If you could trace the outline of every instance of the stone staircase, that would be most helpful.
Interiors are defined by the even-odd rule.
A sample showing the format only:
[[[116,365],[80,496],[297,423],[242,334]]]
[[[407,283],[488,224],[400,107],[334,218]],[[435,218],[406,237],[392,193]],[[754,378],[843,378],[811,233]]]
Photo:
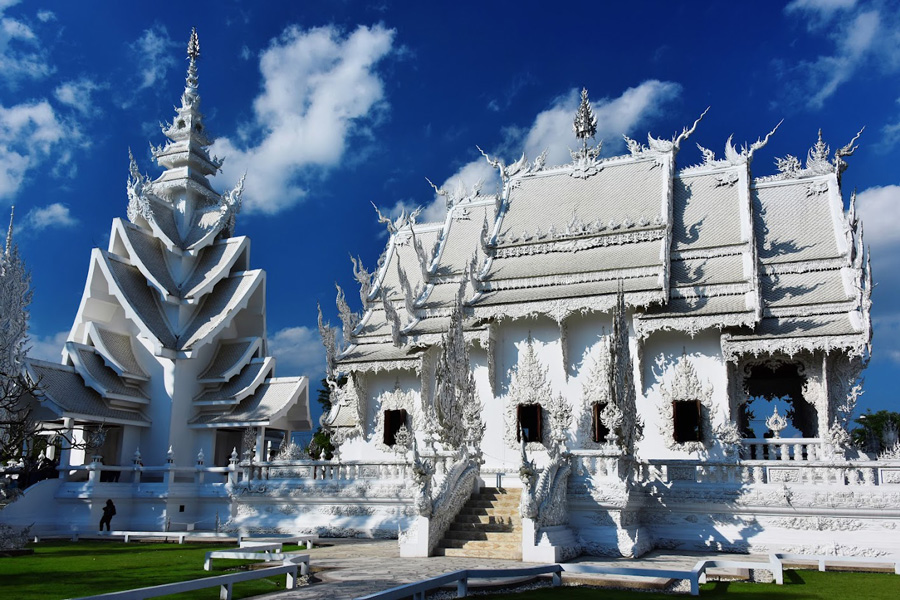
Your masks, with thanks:
[[[478,493],[473,494],[458,514],[434,552],[435,556],[447,556],[522,560],[521,542],[522,536],[521,519],[519,512],[521,489],[489,488],[481,488]]]

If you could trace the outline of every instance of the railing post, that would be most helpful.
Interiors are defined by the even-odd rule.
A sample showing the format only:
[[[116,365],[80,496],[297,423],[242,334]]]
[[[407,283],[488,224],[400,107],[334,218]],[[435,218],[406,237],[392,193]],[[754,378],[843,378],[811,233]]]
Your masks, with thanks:
[[[295,565],[293,571],[289,571],[286,575],[285,589],[295,589],[297,585],[297,570]]]
[[[227,583],[220,586],[220,594],[219,596],[220,600],[232,600],[232,583]]]
[[[468,581],[467,575],[464,574],[457,582],[457,597],[462,598],[466,597],[468,588],[467,579]]]
[[[99,480],[99,476],[102,465],[102,457],[96,454],[92,456],[91,461],[88,482],[91,485],[95,484]]]
[[[238,454],[235,447],[229,459],[227,479],[228,484],[233,485],[237,483],[237,464],[239,459]]]

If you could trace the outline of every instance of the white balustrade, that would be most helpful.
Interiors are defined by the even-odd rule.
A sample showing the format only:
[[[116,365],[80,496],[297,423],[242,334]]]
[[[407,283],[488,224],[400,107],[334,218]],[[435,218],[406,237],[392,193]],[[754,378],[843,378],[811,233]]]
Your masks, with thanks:
[[[818,438],[748,438],[743,440],[744,449],[743,456],[744,460],[770,460],[793,461],[813,461],[822,459],[822,441]]]

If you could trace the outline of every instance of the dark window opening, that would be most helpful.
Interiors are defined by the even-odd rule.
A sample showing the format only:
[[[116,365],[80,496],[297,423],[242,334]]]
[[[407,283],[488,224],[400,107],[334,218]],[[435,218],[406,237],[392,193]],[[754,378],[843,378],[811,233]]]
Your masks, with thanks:
[[[674,437],[675,443],[698,442],[702,442],[702,417],[701,404],[699,400],[673,401]]]
[[[394,446],[396,442],[396,435],[402,426],[407,425],[407,411],[403,409],[395,410],[384,410],[384,436],[383,440],[384,444],[390,447]]]
[[[781,437],[798,437],[813,438],[818,437],[818,415],[815,407],[803,397],[803,388],[807,378],[801,374],[801,365],[789,363],[785,364],[762,364],[753,366],[749,371],[749,376],[744,380],[749,400],[739,410],[739,426],[744,437],[752,438],[772,437],[764,421],[772,415],[776,406],[781,415],[787,419],[789,426],[781,432]]]
[[[542,443],[542,412],[540,404],[529,404],[527,405],[518,405],[517,410],[517,441],[521,442],[523,438],[526,443],[531,442]]]
[[[611,431],[602,423],[601,414],[606,406],[598,402],[592,405],[592,441],[595,443],[601,443],[605,442]]]

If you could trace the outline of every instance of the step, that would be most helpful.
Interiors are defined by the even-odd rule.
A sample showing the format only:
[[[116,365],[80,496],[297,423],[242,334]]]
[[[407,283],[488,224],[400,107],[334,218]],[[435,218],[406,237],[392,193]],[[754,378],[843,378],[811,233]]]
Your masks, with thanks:
[[[475,524],[479,523],[484,524],[510,526],[517,527],[521,527],[521,518],[519,515],[507,516],[494,515],[472,514],[459,513],[454,522],[461,524]]]
[[[465,503],[465,507],[477,508],[503,508],[518,511],[519,503],[518,501],[494,500],[495,501],[471,499]]]
[[[504,532],[508,533],[515,532],[521,532],[521,527],[508,523],[481,523],[459,522],[453,522],[447,531],[464,532]]]
[[[444,538],[439,544],[440,547],[449,548],[457,548],[479,550],[496,550],[500,551],[513,550],[521,550],[521,538],[514,538],[507,541],[487,540],[466,540],[448,539]]]
[[[503,559],[521,561],[522,557],[521,550],[511,551],[486,550],[463,548],[437,548],[434,552],[434,556],[462,557],[492,559]]]
[[[451,529],[445,533],[443,540],[482,541],[505,541],[518,542],[521,538],[521,532],[509,531],[478,531],[474,530],[466,531],[455,531]]]
[[[464,505],[459,514],[476,515],[483,515],[508,517],[519,516],[519,512],[518,509],[511,509],[487,507],[471,507],[467,505]]]
[[[505,495],[516,496],[520,496],[523,488],[507,488],[485,487],[481,487],[478,493],[491,494]]]

